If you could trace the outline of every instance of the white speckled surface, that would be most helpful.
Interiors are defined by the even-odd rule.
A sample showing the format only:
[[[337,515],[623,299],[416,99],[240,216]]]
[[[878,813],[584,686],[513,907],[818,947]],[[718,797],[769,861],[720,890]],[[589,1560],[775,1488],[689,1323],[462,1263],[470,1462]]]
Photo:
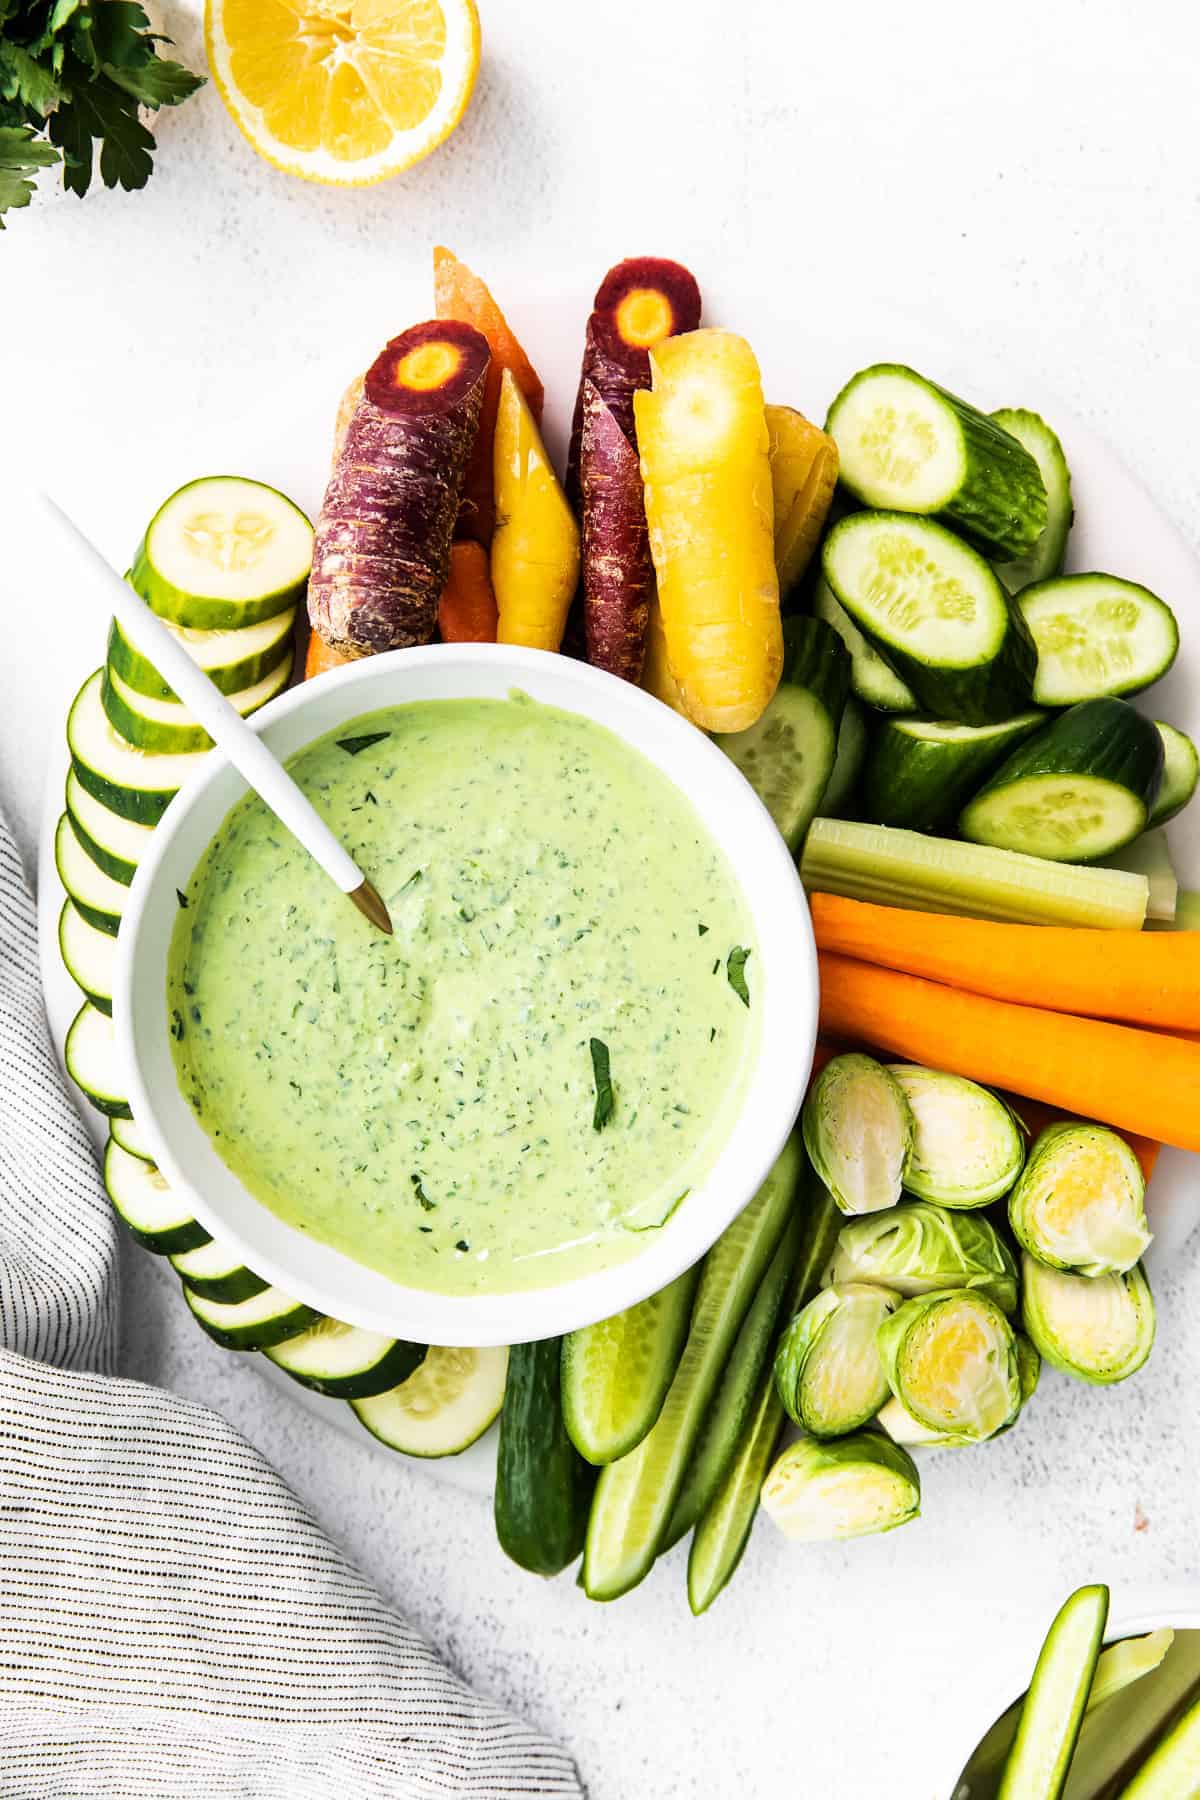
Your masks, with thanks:
[[[4,233],[0,344],[0,596],[8,629],[0,673],[0,794],[29,849],[35,840],[42,774],[66,699],[51,663],[55,623],[26,532],[24,482],[51,466],[64,486],[130,438],[169,441],[185,416],[202,463],[205,429],[232,410],[254,413],[259,375],[299,381],[345,339],[349,374],[358,347],[395,327],[394,292],[441,238],[478,263],[505,296],[576,256],[599,271],[619,254],[661,245],[707,269],[769,263],[801,308],[836,308],[839,291],[916,301],[923,315],[1041,377],[1118,446],[1195,541],[1200,493],[1194,422],[1200,367],[1193,315],[1200,264],[1194,142],[1197,17],[1173,3],[1139,13],[1112,0],[1014,0],[1000,17],[933,0],[906,13],[874,0],[826,16],[783,0],[725,9],[712,0],[484,1],[486,71],[464,129],[435,160],[385,189],[343,195],[295,185],[252,158],[210,90],[161,126],[159,171],[141,196],[42,197]],[[1026,1427],[980,1453],[945,1453],[926,1462],[926,1518],[897,1535],[840,1550],[790,1551],[763,1526],[734,1587],[698,1625],[685,1611],[682,1550],[619,1606],[595,1608],[567,1581],[545,1585],[503,1563],[482,1506],[323,1428],[192,1328],[155,1260],[128,1248],[124,1367],[217,1406],[261,1448],[366,1570],[468,1675],[562,1736],[576,1751],[595,1800],[801,1795],[946,1800],[922,1753],[955,1708],[972,1714],[1027,1661],[1053,1603],[1077,1579],[1179,1584],[1200,1566],[1200,1414],[1193,1401],[1200,1346],[1200,1268],[1194,1248],[1159,1285],[1160,1343],[1144,1377],[1108,1394],[1048,1376]],[[167,21],[195,57],[195,26],[168,4]]]

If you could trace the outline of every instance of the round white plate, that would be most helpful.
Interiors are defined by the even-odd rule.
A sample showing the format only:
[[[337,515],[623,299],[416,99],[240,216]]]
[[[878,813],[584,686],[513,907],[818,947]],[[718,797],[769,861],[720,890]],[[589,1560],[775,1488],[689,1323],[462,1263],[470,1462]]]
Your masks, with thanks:
[[[1054,395],[973,348],[944,345],[890,307],[856,315],[852,301],[840,306],[837,321],[816,321],[781,304],[767,278],[759,294],[729,278],[711,285],[699,271],[707,298],[705,320],[745,331],[759,356],[768,399],[795,405],[818,421],[842,383],[859,367],[878,360],[907,361],[985,409],[1022,405],[1040,412],[1059,433],[1072,471],[1076,519],[1069,546],[1068,568],[1101,570],[1136,579],[1163,597],[1179,615],[1183,645],[1177,666],[1140,704],[1200,738],[1200,569],[1181,535],[1111,449],[1064,410]],[[373,357],[380,345],[363,342],[300,378],[291,370],[285,395],[255,418],[231,418],[225,440],[204,446],[208,466],[255,476],[283,489],[315,518],[327,474],[333,421],[341,386]],[[99,458],[86,493],[58,495],[118,566],[124,566],[147,518],[172,489],[204,471],[181,416],[176,460],[148,459],[131,441],[118,457]],[[584,283],[562,284],[532,300],[497,281],[496,292],[546,384],[546,437],[561,466],[578,377],[583,328],[593,290]],[[54,867],[52,843],[67,767],[65,743],[49,771],[40,848],[39,923],[47,1010],[58,1055],[81,997],[58,959],[57,926],[63,895]],[[1163,1151],[1146,1206],[1156,1238],[1149,1262],[1170,1257],[1192,1230],[1194,1169],[1184,1152]],[[463,1456],[420,1465],[441,1478],[482,1492],[490,1484],[493,1450],[491,1435]],[[1169,825],[1168,836],[1181,884],[1200,886],[1200,804]],[[262,1357],[255,1364],[296,1400],[328,1421],[363,1436],[348,1408],[298,1387]],[[78,686],[104,656],[106,622],[61,647],[62,658],[78,659]],[[430,311],[426,276],[415,271],[400,285],[395,331]],[[85,1105],[82,1110],[99,1145],[107,1135],[104,1121]],[[263,386],[270,385],[269,346],[264,353]]]

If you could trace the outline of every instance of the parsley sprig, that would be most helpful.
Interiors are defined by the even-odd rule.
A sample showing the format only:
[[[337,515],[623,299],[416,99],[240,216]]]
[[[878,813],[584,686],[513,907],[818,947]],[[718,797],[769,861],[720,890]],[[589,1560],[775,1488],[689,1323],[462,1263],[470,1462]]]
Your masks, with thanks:
[[[91,185],[96,149],[99,145],[99,170],[104,186],[141,189],[151,173],[155,139],[139,119],[139,109],[178,105],[202,85],[203,78],[159,54],[157,46],[170,41],[153,32],[143,8],[132,0],[0,0],[0,230],[5,211],[29,205],[40,170],[62,163],[64,187],[82,197]]]

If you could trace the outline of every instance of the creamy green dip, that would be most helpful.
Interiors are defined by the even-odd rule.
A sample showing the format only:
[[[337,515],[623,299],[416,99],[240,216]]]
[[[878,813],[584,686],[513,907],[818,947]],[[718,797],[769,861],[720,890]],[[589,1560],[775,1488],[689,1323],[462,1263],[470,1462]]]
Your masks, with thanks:
[[[182,896],[170,954],[167,999],[179,1085],[224,1162],[277,1217],[406,1285],[457,1294],[521,1290],[577,1277],[634,1255],[710,1168],[728,1134],[757,1040],[753,943],[746,905],[725,859],[679,791],[637,752],[591,721],[517,697],[407,704],[359,718],[296,755],[289,770],[384,896],[395,927],[390,939],[368,925],[254,795],[232,809]]]

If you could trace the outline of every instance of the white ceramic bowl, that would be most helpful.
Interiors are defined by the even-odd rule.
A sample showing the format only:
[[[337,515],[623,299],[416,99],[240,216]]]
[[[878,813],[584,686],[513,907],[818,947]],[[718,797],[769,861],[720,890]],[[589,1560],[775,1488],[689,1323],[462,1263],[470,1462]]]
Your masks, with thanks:
[[[120,934],[113,1020],[134,1116],[168,1181],[214,1235],[234,1247],[248,1265],[289,1293],[339,1320],[430,1344],[500,1345],[556,1335],[612,1315],[663,1287],[703,1254],[757,1190],[795,1119],[811,1064],[817,1009],[816,959],[806,903],[793,863],[766,811],[734,765],[702,733],[632,685],[562,656],[497,646],[437,646],[368,658],[294,689],[263,709],[253,723],[280,759],[374,709],[414,700],[507,696],[513,688],[606,725],[674,781],[725,852],[754,924],[759,1043],[743,1106],[710,1175],[636,1257],[618,1266],[545,1288],[508,1295],[445,1296],[401,1285],[280,1222],[224,1166],[178,1090],[167,1029],[166,968],[177,899],[229,809],[247,789],[221,754],[170,806],[131,888]]]

